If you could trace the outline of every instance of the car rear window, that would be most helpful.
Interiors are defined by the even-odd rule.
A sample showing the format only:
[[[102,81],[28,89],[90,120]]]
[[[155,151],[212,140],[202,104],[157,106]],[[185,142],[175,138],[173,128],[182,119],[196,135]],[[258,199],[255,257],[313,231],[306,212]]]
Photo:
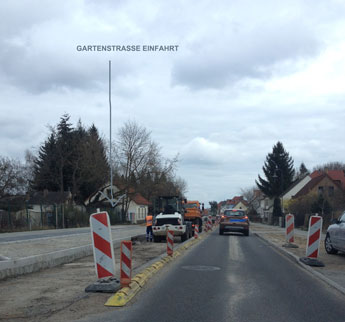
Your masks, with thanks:
[[[178,218],[159,218],[161,219],[157,219],[156,225],[159,226],[161,226],[167,224],[175,225],[179,225],[178,220]]]
[[[236,210],[226,210],[225,212],[224,210],[224,215],[229,217],[230,216],[245,216],[245,215],[244,211]]]

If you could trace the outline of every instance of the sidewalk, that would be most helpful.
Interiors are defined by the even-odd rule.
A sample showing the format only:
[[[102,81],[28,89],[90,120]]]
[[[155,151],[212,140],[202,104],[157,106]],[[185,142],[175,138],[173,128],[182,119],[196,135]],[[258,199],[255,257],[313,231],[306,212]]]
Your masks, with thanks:
[[[285,228],[281,228],[277,226],[272,226],[264,224],[251,223],[251,232],[273,245],[279,250],[295,260],[299,264],[319,278],[323,280],[330,285],[336,288],[345,295],[345,253],[339,253],[336,255],[327,254],[324,247],[324,240],[325,234],[322,234],[322,239],[321,239],[319,255],[318,259],[324,263],[326,267],[312,267],[305,265],[299,261],[299,257],[306,257],[307,232],[299,229],[295,229],[295,245],[299,246],[299,248],[286,248],[281,246],[286,243],[285,238]]]

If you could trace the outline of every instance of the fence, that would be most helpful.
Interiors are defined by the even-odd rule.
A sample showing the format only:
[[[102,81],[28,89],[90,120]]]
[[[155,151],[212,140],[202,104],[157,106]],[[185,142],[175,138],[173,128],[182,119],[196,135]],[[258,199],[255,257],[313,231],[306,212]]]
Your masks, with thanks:
[[[81,227],[85,227],[89,226],[89,220],[90,214],[97,212],[97,208],[93,207],[58,205],[57,204],[46,206],[48,205],[37,205],[33,207],[26,204],[0,204],[0,232],[3,232],[27,230],[63,228]],[[127,217],[122,215],[120,209],[116,208],[103,208],[100,210],[108,212],[110,219],[112,225],[116,224],[127,223]]]

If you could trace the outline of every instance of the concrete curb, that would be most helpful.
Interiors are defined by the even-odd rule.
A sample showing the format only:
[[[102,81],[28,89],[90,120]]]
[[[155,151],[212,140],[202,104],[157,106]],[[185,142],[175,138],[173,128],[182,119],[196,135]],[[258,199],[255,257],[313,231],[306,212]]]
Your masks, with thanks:
[[[174,249],[173,256],[169,256],[165,254],[161,255],[157,258],[151,261],[149,265],[145,265],[137,270],[141,270],[146,267],[141,273],[136,274],[129,286],[123,288],[110,297],[105,304],[105,306],[111,306],[120,307],[124,306],[141,290],[151,277],[167,264],[183,254],[186,250],[202,240],[208,236],[208,233],[203,233],[205,234],[199,235],[198,239],[191,239],[184,242]]]
[[[336,289],[344,295],[345,295],[345,288],[339,285],[338,284],[322,274],[316,271],[311,267],[302,263],[299,259],[299,257],[292,253],[286,250],[285,248],[281,247],[266,239],[258,233],[252,233],[272,246],[282,254],[288,257],[294,261],[301,267],[318,278],[330,286]]]
[[[18,259],[13,259],[5,261],[0,261],[0,280],[7,278],[39,271],[40,270],[48,268],[71,262],[84,257],[89,256],[93,254],[92,244],[71,248],[34,256],[26,257]],[[114,247],[119,246],[122,240],[141,238],[144,235],[140,234],[141,235],[129,236],[114,240],[113,243]]]

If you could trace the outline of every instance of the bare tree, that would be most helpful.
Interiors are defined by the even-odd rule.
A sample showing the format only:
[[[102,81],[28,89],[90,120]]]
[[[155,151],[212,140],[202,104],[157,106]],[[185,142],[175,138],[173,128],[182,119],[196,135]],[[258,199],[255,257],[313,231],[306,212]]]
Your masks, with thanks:
[[[0,198],[1,198],[7,195],[22,194],[26,192],[27,187],[27,183],[25,179],[24,172],[24,165],[20,162],[14,159],[4,157],[0,157]]]
[[[143,127],[132,121],[127,121],[119,131],[117,140],[115,144],[116,167],[119,172],[118,174],[122,180],[123,189],[126,196],[123,200],[122,207],[123,214],[127,213],[131,197],[135,192],[133,189],[137,184],[154,166],[159,154],[159,147],[151,140],[150,133]]]
[[[321,171],[330,170],[344,170],[345,172],[345,163],[336,161],[332,162],[329,162],[322,165],[318,165],[313,168],[313,171],[317,170]]]
[[[187,186],[186,182],[182,179],[175,176],[176,165],[178,161],[178,156],[171,159],[167,159],[162,157],[159,146],[151,139],[151,133],[145,128],[132,121],[127,121],[120,130],[115,145],[115,159],[113,163],[118,182],[122,185],[122,189],[121,194],[125,192],[126,196],[123,200],[122,205],[123,214],[127,213],[131,197],[137,192],[140,192],[143,196],[149,200],[160,194],[171,194],[182,195],[186,192]]]
[[[254,185],[246,188],[242,188],[241,190],[241,194],[244,198],[246,200],[250,203],[253,199],[255,195],[254,191],[258,189],[257,186]]]

